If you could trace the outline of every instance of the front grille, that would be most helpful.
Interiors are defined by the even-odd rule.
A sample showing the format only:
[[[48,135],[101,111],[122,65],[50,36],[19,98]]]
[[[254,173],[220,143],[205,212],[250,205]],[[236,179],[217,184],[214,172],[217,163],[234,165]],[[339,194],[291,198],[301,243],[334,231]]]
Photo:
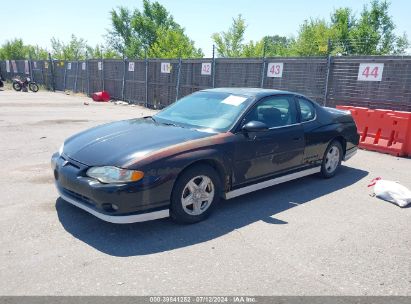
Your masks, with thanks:
[[[69,190],[65,188],[63,188],[64,192],[70,196],[74,198],[92,206],[95,206],[95,203],[89,198],[83,195],[77,193],[73,191]]]

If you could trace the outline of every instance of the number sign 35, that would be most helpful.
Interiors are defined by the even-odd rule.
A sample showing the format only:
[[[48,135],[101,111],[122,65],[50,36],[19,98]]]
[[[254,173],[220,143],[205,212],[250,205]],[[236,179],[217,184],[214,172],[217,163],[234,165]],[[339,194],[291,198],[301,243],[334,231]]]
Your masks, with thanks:
[[[383,63],[361,63],[359,66],[358,77],[358,81],[381,81],[384,65]]]

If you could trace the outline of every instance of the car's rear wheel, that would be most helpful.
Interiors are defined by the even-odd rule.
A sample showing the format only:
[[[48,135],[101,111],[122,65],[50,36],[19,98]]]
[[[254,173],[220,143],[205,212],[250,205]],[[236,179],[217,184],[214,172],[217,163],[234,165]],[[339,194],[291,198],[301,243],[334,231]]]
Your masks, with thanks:
[[[170,214],[173,220],[182,223],[193,223],[201,221],[208,217],[220,199],[221,187],[220,179],[217,173],[212,167],[205,165],[195,165],[182,173],[176,181],[171,197],[171,201]]]
[[[325,152],[322,163],[321,170],[322,177],[329,178],[335,175],[339,168],[341,164],[343,153],[342,147],[340,142],[336,140],[335,140],[330,143]]]

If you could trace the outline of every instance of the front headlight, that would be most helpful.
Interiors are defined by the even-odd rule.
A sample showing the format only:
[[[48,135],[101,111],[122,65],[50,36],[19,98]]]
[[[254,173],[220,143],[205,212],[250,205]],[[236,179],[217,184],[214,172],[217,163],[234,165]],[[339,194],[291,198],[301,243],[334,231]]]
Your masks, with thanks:
[[[64,147],[64,141],[63,144],[60,146],[59,151],[58,150],[60,157],[62,155]]]
[[[103,183],[117,183],[134,182],[139,180],[144,177],[144,173],[140,171],[123,169],[111,166],[106,166],[102,167],[93,167],[87,170],[86,175],[96,179]]]

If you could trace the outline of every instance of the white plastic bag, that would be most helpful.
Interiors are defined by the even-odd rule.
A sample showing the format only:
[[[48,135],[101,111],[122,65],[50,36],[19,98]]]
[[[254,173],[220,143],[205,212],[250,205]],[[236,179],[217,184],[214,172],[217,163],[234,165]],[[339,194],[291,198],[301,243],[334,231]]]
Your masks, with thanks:
[[[405,207],[411,203],[411,191],[404,186],[396,182],[381,179],[381,177],[377,177],[371,181],[368,187],[374,186],[374,192],[376,197],[377,197],[395,204],[401,207]]]

